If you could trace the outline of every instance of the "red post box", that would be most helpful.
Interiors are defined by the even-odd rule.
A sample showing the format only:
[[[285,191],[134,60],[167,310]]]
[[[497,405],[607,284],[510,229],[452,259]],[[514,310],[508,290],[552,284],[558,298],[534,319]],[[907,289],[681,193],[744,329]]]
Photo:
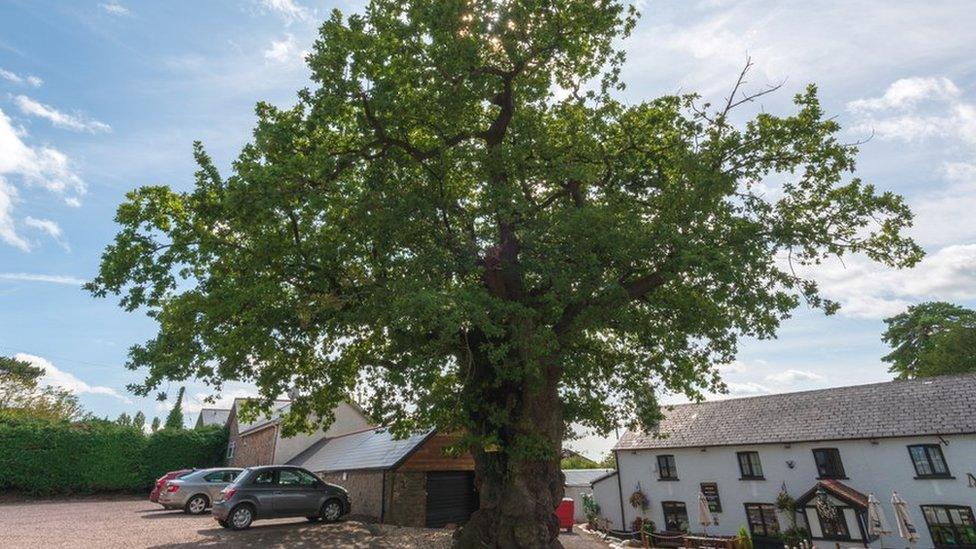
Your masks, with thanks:
[[[574,500],[571,498],[564,498],[556,509],[556,513],[559,523],[559,527],[568,529],[566,530],[571,532],[574,522]]]

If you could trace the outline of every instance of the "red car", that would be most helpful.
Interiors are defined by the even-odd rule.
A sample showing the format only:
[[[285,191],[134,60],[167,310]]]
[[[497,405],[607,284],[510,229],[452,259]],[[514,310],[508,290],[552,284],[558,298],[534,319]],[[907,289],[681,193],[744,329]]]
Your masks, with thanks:
[[[160,493],[167,481],[179,478],[180,477],[193,471],[193,469],[182,469],[184,470],[172,471],[167,473],[156,481],[154,488],[151,492],[149,498],[150,502],[158,503]]]

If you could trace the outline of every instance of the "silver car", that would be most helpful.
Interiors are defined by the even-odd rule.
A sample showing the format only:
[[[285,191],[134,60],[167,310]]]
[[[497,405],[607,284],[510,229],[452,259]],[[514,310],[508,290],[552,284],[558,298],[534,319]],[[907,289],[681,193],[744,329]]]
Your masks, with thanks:
[[[182,508],[185,513],[196,515],[203,513],[219,495],[224,488],[234,482],[238,475],[244,469],[236,468],[213,468],[198,470],[176,479],[167,481],[160,493],[158,503],[169,509]]]

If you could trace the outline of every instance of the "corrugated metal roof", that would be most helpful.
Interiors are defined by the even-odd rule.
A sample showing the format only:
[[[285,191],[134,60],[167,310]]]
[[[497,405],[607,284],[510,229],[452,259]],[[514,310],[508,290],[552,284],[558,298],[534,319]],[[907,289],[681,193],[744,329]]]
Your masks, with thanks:
[[[334,472],[373,469],[389,469],[398,463],[431,435],[433,430],[417,434],[404,439],[395,439],[387,428],[382,427],[329,438],[323,438],[288,462],[289,465],[300,466],[315,472]]]
[[[665,416],[656,430],[650,433],[627,431],[615,445],[616,450],[672,448],[880,438],[926,435],[976,434],[976,374],[961,374],[782,394],[680,405],[662,410]]]
[[[589,486],[595,480],[615,470],[613,469],[599,468],[593,469],[562,469],[565,476],[565,486]]]

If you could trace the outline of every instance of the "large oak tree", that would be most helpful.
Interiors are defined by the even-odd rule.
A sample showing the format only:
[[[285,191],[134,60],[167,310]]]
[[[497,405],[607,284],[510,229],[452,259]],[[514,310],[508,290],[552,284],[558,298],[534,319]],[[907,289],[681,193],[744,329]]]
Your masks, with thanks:
[[[120,232],[104,254],[99,277],[88,287],[97,295],[120,294],[126,310],[145,310],[160,324],[157,337],[132,349],[129,367],[149,369],[137,392],[150,393],[164,380],[203,379],[218,389],[226,379],[254,382],[267,402],[288,390],[295,398],[286,427],[301,430],[309,413],[328,423],[333,405],[355,392],[368,394],[370,410],[401,433],[432,426],[461,434],[475,457],[481,507],[456,539],[461,547],[540,547],[556,543],[553,510],[563,495],[558,450],[569,423],[607,431],[621,422],[647,427],[660,415],[656,395],[668,390],[695,397],[723,386],[713,365],[733,360],[740,337],[773,337],[778,325],[802,300],[832,310],[813,282],[797,275],[792,267],[846,254],[862,254],[894,266],[912,265],[921,254],[901,233],[912,219],[901,198],[853,178],[855,148],[838,140],[838,124],[823,114],[813,86],[797,96],[791,116],[763,115],[732,125],[729,113],[755,97],[736,88],[720,106],[707,105],[691,94],[628,104],[615,99],[623,56],[614,45],[634,27],[635,13],[613,0],[372,0],[361,15],[331,14],[308,58],[315,86],[301,91],[293,109],[259,104],[257,128],[227,177],[219,173],[201,145],[196,144],[197,182],[187,193],[156,185],[132,191],[117,212]]]

